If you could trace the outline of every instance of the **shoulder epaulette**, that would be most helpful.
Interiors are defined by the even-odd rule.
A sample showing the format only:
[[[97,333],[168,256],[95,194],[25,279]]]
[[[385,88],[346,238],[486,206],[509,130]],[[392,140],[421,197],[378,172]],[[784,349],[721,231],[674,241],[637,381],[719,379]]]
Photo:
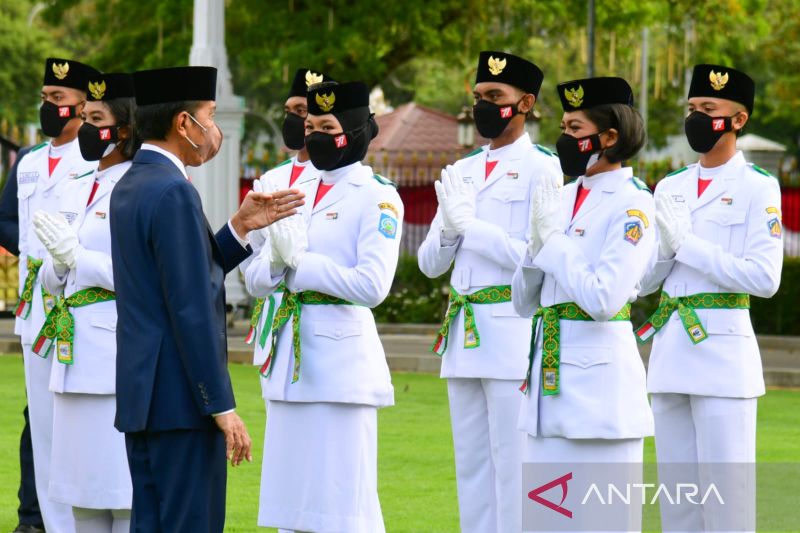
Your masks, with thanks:
[[[388,185],[397,188],[397,184],[390,180],[378,174],[373,174],[373,178],[381,184],[384,185]]]
[[[638,189],[646,191],[652,194],[652,190],[648,187],[646,183],[639,178],[634,176],[635,177],[631,177],[631,181]]]
[[[72,179],[77,180],[92,174],[94,173],[94,170],[91,170],[81,175],[77,176]]]
[[[482,148],[478,148],[470,152],[463,157],[464,158],[473,157],[471,156],[477,155],[483,152],[483,150]]]
[[[755,171],[761,174],[774,179],[778,179],[776,177],[768,171],[757,165],[753,163],[748,163],[749,166]]]
[[[49,143],[46,142],[42,142],[44,143],[41,143],[32,147],[29,151],[29,153],[32,152],[36,151],[44,147]]]
[[[665,177],[669,177],[683,172],[687,170],[688,168],[689,167],[685,166],[681,168],[671,172],[666,175]]]
[[[557,154],[549,149],[538,144],[534,144],[535,147],[541,152],[549,156],[553,157],[557,157]]]

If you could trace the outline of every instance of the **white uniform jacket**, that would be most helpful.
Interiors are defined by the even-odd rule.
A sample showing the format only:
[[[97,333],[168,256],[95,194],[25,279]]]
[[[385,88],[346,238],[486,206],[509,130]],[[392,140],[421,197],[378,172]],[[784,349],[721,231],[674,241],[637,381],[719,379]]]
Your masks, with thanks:
[[[98,175],[97,171],[81,178],[69,180],[64,184],[60,212],[66,216],[77,233],[82,250],[76,256],[77,266],[60,279],[55,273],[52,258],[48,255],[41,268],[40,275],[46,289],[53,294],[62,294],[67,297],[83,289],[98,287],[113,291],[114,287],[111,255],[110,218],[109,204],[113,188],[131,165],[130,160],[108,168],[100,174],[99,185],[91,203],[87,205],[94,182]],[[115,301],[107,301],[70,309],[74,322],[73,365],[68,365],[55,362],[51,372],[50,389],[55,392],[98,394],[114,394],[116,371],[116,334],[117,314]]]
[[[370,308],[379,305],[388,295],[397,265],[403,215],[403,205],[395,188],[380,178],[374,176],[370,167],[356,163],[334,171],[321,173],[323,182],[327,177],[336,183],[314,208],[315,189],[307,191],[307,208],[310,212],[308,234],[309,246],[296,271],[271,272],[269,247],[265,246],[248,268],[246,276],[248,290],[255,295],[270,294],[285,277],[287,289],[293,292],[311,290],[344,299],[357,305],[303,305],[300,326],[302,357],[299,380],[292,384],[293,367],[292,328],[288,322],[278,337],[273,371],[263,388],[265,399],[298,402],[334,402],[386,406],[394,404],[394,395],[385,355]]]
[[[239,265],[240,270],[245,277],[245,285],[250,295],[256,298],[267,298],[260,316],[255,332],[253,365],[262,365],[268,356],[271,340],[270,326],[266,324],[270,309],[276,310],[281,302],[282,292],[267,292],[255,290],[247,281],[247,269],[252,261],[256,258],[262,246],[270,246],[268,236],[265,243],[258,245],[254,245],[254,253]],[[301,163],[305,168],[291,187],[306,192],[306,204],[300,209],[307,221],[310,216],[310,209],[319,179],[320,172],[310,161]],[[264,191],[270,191],[273,183],[277,185],[278,190],[288,189],[292,170],[296,162],[296,155],[264,173],[259,179]],[[267,330],[263,349],[260,340],[266,326]],[[257,242],[251,238],[251,243]]]
[[[532,143],[526,133],[505,150],[489,177],[485,179],[488,144],[453,164],[464,179],[472,182],[477,190],[476,219],[456,242],[451,244],[442,241],[441,207],[437,212],[427,236],[417,252],[420,270],[430,278],[443,275],[455,263],[450,279],[451,286],[460,294],[470,294],[490,286],[510,285],[514,270],[525,253],[531,194],[541,179],[561,184],[563,177],[558,159],[549,151]],[[448,344],[443,357],[441,377],[512,379],[524,379],[531,332],[530,321],[520,317],[510,302],[473,305],[475,321],[480,337],[480,347],[464,348],[464,311],[459,312],[450,324]]]
[[[41,260],[48,256],[47,251],[36,236],[32,224],[32,215],[37,211],[57,212],[60,208],[63,184],[69,179],[90,175],[97,166],[97,162],[88,162],[82,159],[77,139],[72,141],[50,177],[49,172],[49,142],[36,146],[20,160],[17,173],[18,188],[19,240],[20,259],[19,264],[19,290],[21,294],[28,271],[26,258],[30,256]],[[15,333],[21,336],[21,343],[29,345],[33,343],[45,319],[41,290],[41,278],[37,277],[33,290],[33,298],[30,314],[27,319],[16,318]]]
[[[632,170],[627,167],[586,178],[582,177],[563,188],[563,232],[552,236],[533,259],[527,254],[515,273],[512,285],[513,304],[520,314],[530,317],[539,306],[548,307],[559,303],[575,302],[595,321],[560,320],[560,392],[556,395],[542,396],[542,320],[538,322],[536,344],[529,389],[520,411],[520,428],[533,436],[612,439],[639,438],[654,434],[653,419],[647,398],[645,370],[639,354],[630,321],[608,321],[627,304],[635,300],[639,292],[639,284],[652,260],[656,239],[654,200],[649,191],[632,176]],[[572,215],[578,187],[581,183],[591,191],[573,220]]]
[[[679,201],[686,201],[692,213],[692,233],[685,239],[674,257],[660,260],[644,282],[644,292],[654,292],[661,286],[672,298],[700,293],[745,293],[761,297],[772,297],[779,287],[783,258],[781,226],[781,195],[778,181],[764,171],[747,163],[742,153],[738,153],[726,163],[724,172],[715,177],[701,196],[697,197],[699,165],[695,164],[666,177],[657,187]],[[710,396],[748,398],[763,395],[765,390],[759,349],[747,309],[697,309],[697,314],[709,337],[695,345],[689,338],[676,311],[654,337],[648,372],[648,390],[652,393],[678,393]]]

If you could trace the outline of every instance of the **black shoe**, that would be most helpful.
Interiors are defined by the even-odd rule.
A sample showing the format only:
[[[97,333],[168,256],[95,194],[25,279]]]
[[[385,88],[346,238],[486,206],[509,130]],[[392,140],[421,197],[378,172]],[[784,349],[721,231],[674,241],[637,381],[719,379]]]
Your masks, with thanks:
[[[15,530],[11,533],[45,533],[45,529],[42,527],[34,526],[26,524],[19,524]]]

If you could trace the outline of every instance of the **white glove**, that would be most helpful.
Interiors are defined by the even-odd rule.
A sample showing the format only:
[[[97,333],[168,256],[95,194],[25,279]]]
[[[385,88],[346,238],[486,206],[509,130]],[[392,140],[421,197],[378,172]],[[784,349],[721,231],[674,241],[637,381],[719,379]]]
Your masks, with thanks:
[[[691,231],[692,226],[691,217],[691,213],[687,205],[683,202],[679,203],[674,200],[666,194],[655,194],[656,214],[656,219],[659,229],[661,244],[660,243],[661,251],[666,257],[672,257],[679,249],[684,239]]]
[[[270,231],[271,241],[277,253],[277,255],[289,268],[296,270],[301,258],[306,252],[308,248],[308,242],[307,227],[302,215],[297,214],[281,220],[270,226]],[[277,257],[273,256],[273,261]]]
[[[465,183],[463,179],[453,166],[448,165],[442,175],[442,185],[444,192],[443,212],[456,232],[460,235],[464,234],[468,226],[476,219],[476,192],[474,186],[470,183]]]
[[[53,214],[38,210],[34,215],[33,222],[36,235],[54,259],[54,264],[57,268],[65,266],[70,269],[76,268],[77,256],[82,249],[75,231],[69,224],[65,217],[60,213]]]
[[[535,205],[533,201],[530,202],[530,210],[529,223],[527,235],[527,245],[528,255],[534,259],[543,246],[537,230]]]
[[[258,252],[262,248],[269,237],[269,232],[265,227],[260,229],[250,231],[248,237],[254,252]],[[260,179],[255,179],[253,182],[253,191],[257,193],[261,193],[265,191]]]
[[[545,182],[538,185],[533,193],[532,208],[532,224],[542,246],[545,244],[550,237],[563,231],[562,224],[563,215],[561,197],[562,189],[558,184],[550,182]]]
[[[447,201],[447,196],[443,182],[447,177],[447,172],[443,168],[440,181],[433,182],[441,215],[442,221],[442,225],[441,229],[444,239],[451,242],[456,240],[458,236],[458,232],[454,228],[452,223],[445,208],[445,205]]]

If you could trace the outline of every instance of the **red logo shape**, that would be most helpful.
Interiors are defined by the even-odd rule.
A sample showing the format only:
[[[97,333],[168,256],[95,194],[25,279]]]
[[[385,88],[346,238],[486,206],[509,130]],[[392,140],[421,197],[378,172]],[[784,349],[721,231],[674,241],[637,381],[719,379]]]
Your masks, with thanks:
[[[528,493],[528,498],[540,504],[569,518],[573,518],[573,512],[561,506],[567,497],[568,489],[567,483],[573,476],[571,472],[542,485]],[[557,504],[551,501],[545,499],[539,495],[557,486],[560,486],[562,491],[561,501]]]
[[[66,118],[70,117],[70,109],[67,105],[63,107],[59,107],[58,109],[58,113],[60,118]]]
[[[342,148],[346,146],[347,146],[347,139],[346,134],[342,134],[337,136],[334,140],[337,148]]]
[[[582,139],[578,140],[578,147],[580,152],[583,153],[591,151],[593,147],[592,142],[590,138],[584,138],[586,139]]]
[[[713,119],[712,123],[712,127],[713,131],[723,131],[725,128],[725,123],[724,119]]]
[[[512,115],[512,108],[511,106],[507,106],[500,109],[500,116],[503,118],[510,118]]]
[[[109,128],[104,128],[99,130],[99,136],[101,140],[110,140],[111,138],[111,132]]]

